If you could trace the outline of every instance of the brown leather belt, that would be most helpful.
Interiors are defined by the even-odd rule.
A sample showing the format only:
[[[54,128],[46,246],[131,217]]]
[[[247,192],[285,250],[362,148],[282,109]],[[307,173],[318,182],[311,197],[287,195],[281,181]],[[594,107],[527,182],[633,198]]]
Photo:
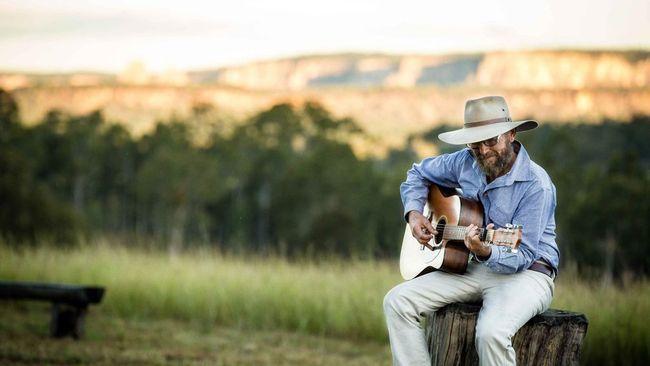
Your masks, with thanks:
[[[553,268],[549,265],[544,262],[540,261],[536,261],[528,268],[531,270],[542,273],[548,276],[552,279],[556,278],[555,277],[555,272]]]

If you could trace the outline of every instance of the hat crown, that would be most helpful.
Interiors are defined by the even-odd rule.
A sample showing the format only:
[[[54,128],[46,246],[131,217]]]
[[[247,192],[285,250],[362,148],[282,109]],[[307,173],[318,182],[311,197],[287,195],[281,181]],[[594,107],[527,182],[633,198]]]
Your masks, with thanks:
[[[466,125],[474,123],[500,119],[504,121],[511,121],[509,110],[504,97],[499,96],[489,96],[466,101],[464,119]]]

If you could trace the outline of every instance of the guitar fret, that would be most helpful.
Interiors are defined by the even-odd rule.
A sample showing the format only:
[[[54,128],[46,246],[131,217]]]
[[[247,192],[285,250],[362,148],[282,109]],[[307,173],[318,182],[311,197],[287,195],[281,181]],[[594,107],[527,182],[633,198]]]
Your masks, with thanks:
[[[440,225],[436,229],[443,231],[443,239],[448,240],[464,240],[465,235],[467,227],[461,226],[453,226],[449,225],[445,226]],[[486,229],[482,228],[479,228],[478,231],[479,236],[483,236]]]
[[[442,232],[442,239],[447,240],[464,240],[466,232],[466,227],[460,226],[448,226],[440,225],[436,228]],[[479,236],[485,238],[482,240],[491,243],[489,244],[498,245],[503,245],[517,249],[516,248],[516,244],[509,240],[505,240],[501,239],[493,242],[494,236],[494,230],[489,231],[485,228],[479,228],[478,230]]]

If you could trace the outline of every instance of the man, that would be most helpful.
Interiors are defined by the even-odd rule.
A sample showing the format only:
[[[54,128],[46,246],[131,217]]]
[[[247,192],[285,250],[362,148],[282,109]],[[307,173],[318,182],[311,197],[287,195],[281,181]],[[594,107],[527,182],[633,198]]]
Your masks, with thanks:
[[[543,168],[531,161],[522,144],[515,140],[516,133],[536,128],[537,121],[512,121],[504,97],[490,96],[467,101],[465,108],[465,123],[462,129],[440,134],[439,139],[447,143],[468,146],[458,152],[425,159],[419,164],[414,164],[400,190],[406,218],[414,236],[420,243],[428,243],[437,232],[422,214],[430,183],[435,183],[442,186],[460,188],[464,197],[480,201],[484,209],[484,220],[488,227],[502,227],[509,223],[523,225],[522,241],[516,254],[501,246],[484,246],[479,239],[476,226],[469,226],[463,242],[473,255],[465,274],[461,275],[436,271],[423,275],[394,287],[385,297],[384,305],[394,365],[431,365],[421,321],[426,315],[450,303],[482,300],[483,304],[476,324],[476,345],[481,365],[516,365],[516,358],[511,339],[520,327],[537,314],[546,310],[551,303],[554,287],[553,280],[559,264],[559,253],[555,240],[555,220],[556,192],[550,178]]]

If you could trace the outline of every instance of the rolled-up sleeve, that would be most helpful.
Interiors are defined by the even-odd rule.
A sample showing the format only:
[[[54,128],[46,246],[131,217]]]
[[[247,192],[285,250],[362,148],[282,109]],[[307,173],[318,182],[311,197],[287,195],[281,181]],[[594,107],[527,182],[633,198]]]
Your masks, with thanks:
[[[538,188],[529,193],[527,193],[520,202],[514,214],[512,222],[514,224],[522,225],[522,240],[517,253],[510,252],[507,247],[501,246],[493,246],[491,255],[484,263],[495,272],[504,273],[514,273],[527,269],[538,256],[540,238],[554,209],[555,201],[554,195],[551,189]]]
[[[408,212],[415,210],[422,213],[423,211],[428,194],[428,188],[432,182],[443,186],[456,188],[459,187],[458,181],[458,177],[461,167],[462,161],[465,157],[466,152],[462,150],[451,154],[446,154],[435,157],[426,158],[418,164],[414,164],[407,174],[406,181],[401,184],[400,189],[401,198],[404,208],[403,214],[405,219]]]

